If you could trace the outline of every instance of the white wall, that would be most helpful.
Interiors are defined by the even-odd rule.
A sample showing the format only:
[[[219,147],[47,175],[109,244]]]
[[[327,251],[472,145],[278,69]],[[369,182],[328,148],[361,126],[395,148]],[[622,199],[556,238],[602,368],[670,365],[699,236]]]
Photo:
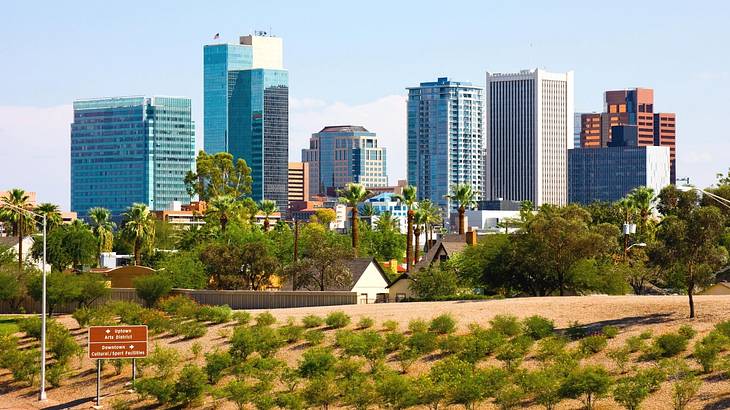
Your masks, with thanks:
[[[371,263],[355,285],[353,286],[352,291],[358,293],[358,303],[361,303],[362,294],[367,293],[367,303],[374,303],[376,299],[376,295],[379,293],[389,294],[389,290],[386,288],[388,284],[384,278],[382,277],[374,263]]]

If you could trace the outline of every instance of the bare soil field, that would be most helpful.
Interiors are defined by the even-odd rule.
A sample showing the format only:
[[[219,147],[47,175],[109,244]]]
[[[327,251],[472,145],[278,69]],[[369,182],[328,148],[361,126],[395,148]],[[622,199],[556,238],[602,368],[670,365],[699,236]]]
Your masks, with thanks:
[[[352,317],[351,328],[363,316],[375,319],[377,330],[385,320],[394,320],[400,323],[400,330],[405,330],[411,319],[430,319],[442,313],[449,313],[459,322],[459,332],[465,332],[469,324],[475,323],[487,326],[490,319],[497,315],[508,314],[522,318],[534,315],[540,315],[553,320],[559,329],[564,329],[575,321],[599,330],[602,326],[613,325],[620,329],[618,336],[609,340],[608,349],[621,347],[628,337],[650,330],[654,335],[677,330],[681,325],[690,324],[699,333],[680,357],[689,358],[693,343],[709,332],[716,323],[730,319],[730,296],[696,296],[695,300],[698,318],[688,320],[687,296],[588,296],[584,297],[553,297],[474,301],[400,303],[282,309],[269,311],[282,323],[291,318],[298,321],[305,315],[312,314],[323,316],[333,311],[343,311]],[[90,408],[95,395],[96,377],[94,361],[84,357],[80,364],[74,361],[72,372],[61,387],[48,389],[48,401],[37,402],[37,386],[27,387],[12,382],[10,373],[0,369],[0,409],[47,408],[51,409]],[[694,409],[730,409],[730,381],[715,372],[700,376],[703,382],[698,396],[688,407]],[[107,366],[102,375],[105,408],[111,408],[110,403],[114,400],[127,401],[132,408],[153,408],[152,401],[140,401],[136,394],[127,391],[131,374],[129,366],[117,377],[112,366]],[[233,324],[209,326],[206,336],[189,341],[163,335],[150,341],[151,346],[157,343],[178,349],[184,357],[194,361],[191,346],[197,342],[203,344],[203,353],[225,345]],[[672,409],[671,386],[665,382],[661,389],[651,395],[643,405],[643,409]],[[295,367],[304,349],[305,341],[282,348],[276,356]],[[67,315],[56,318],[69,328],[81,344],[86,345],[86,329],[78,327],[74,319]],[[605,350],[584,360],[583,363],[600,363],[613,370],[613,362],[607,358]],[[235,409],[232,403],[224,402],[214,403],[209,398],[203,408]],[[620,407],[608,397],[597,402],[596,409],[615,409]],[[559,404],[558,409],[580,409],[582,404],[576,400],[565,400]],[[409,374],[417,374],[428,369],[431,363],[422,360],[409,370]],[[522,366],[529,367],[539,366],[538,362],[528,357]],[[332,340],[335,331],[327,330],[327,344]],[[479,408],[495,408],[491,403],[483,403]],[[691,366],[700,368],[694,360],[687,359]],[[631,363],[641,365],[633,355]],[[196,361],[202,366],[204,360],[200,356]],[[526,408],[542,408],[535,405]]]

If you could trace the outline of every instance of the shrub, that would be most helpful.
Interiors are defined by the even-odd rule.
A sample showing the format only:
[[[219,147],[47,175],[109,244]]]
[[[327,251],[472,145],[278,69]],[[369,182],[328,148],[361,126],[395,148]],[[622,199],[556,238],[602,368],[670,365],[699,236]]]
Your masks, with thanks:
[[[528,391],[534,394],[535,402],[549,409],[553,409],[559,403],[561,398],[560,391],[562,380],[561,372],[556,367],[546,367],[526,374],[524,378],[524,383]]]
[[[238,325],[245,325],[249,324],[252,318],[252,316],[249,312],[243,311],[237,311],[232,314],[232,319],[237,322]]]
[[[539,360],[545,362],[553,360],[556,360],[564,354],[566,346],[568,342],[563,336],[553,336],[542,339],[538,343],[538,347],[536,357]]]
[[[302,323],[305,328],[314,328],[319,327],[323,325],[325,321],[322,317],[311,314],[307,315],[302,318]]]
[[[288,392],[284,393],[278,394],[275,399],[275,405],[283,409],[292,410],[302,410],[306,407],[303,399],[301,395],[297,392]]]
[[[655,354],[659,357],[672,357],[677,355],[686,349],[689,341],[683,336],[677,333],[667,333],[659,336],[655,339],[652,348],[652,354]]]
[[[20,332],[24,332],[27,336],[35,339],[40,340],[42,331],[42,319],[37,315],[20,318],[17,322],[18,328]],[[52,332],[56,329],[67,332],[67,329],[52,319],[48,318],[46,322],[46,330],[48,333]]]
[[[536,340],[544,338],[552,335],[555,327],[553,321],[537,315],[535,315],[524,319],[522,323],[523,333],[531,337]]]
[[[324,340],[325,336],[324,331],[316,329],[311,329],[303,334],[304,339],[312,346],[316,346],[321,344]]]
[[[172,289],[172,283],[168,277],[158,274],[151,275],[138,277],[133,280],[133,285],[136,290],[136,293],[138,297],[145,301],[146,305],[150,307],[155,305],[159,299],[169,294]]]
[[[169,318],[161,311],[154,309],[142,309],[137,313],[136,320],[136,324],[140,324],[147,325],[149,332],[153,335],[159,334],[171,330],[172,325]]]
[[[525,399],[527,395],[523,387],[513,383],[510,383],[498,390],[494,396],[496,404],[503,410],[515,409],[520,407],[521,402]]]
[[[427,332],[418,332],[410,335],[407,339],[405,345],[410,349],[415,351],[422,355],[430,353],[434,351],[437,347],[437,342],[435,334]]]
[[[196,313],[195,317],[198,321],[209,322],[217,324],[227,323],[232,320],[232,309],[227,305],[223,305],[221,306],[201,306]]]
[[[473,364],[501,348],[507,341],[506,337],[500,332],[494,329],[486,329],[476,326],[472,328],[470,333],[466,335],[464,340],[465,344],[464,349],[459,355],[460,359]]]
[[[373,319],[369,317],[363,317],[359,320],[358,325],[357,324],[358,329],[366,329],[371,328],[374,324],[375,323],[374,319]]]
[[[690,402],[697,394],[701,385],[701,381],[694,376],[690,375],[676,381],[673,385],[673,398],[674,408],[677,410],[684,410]]]
[[[573,340],[581,339],[587,335],[587,331],[585,327],[577,321],[572,321],[566,331],[566,335]]]
[[[336,311],[326,315],[325,322],[327,326],[333,329],[337,329],[342,328],[346,326],[350,323],[351,319],[348,315],[341,311]]]
[[[304,328],[297,326],[293,324],[288,324],[278,329],[280,335],[283,340],[290,344],[299,341],[302,337],[304,332]]]
[[[614,338],[618,335],[619,331],[618,327],[612,325],[602,326],[601,333],[604,335],[609,339],[613,339]]]
[[[196,322],[186,322],[181,325],[182,330],[181,334],[183,335],[184,339],[193,339],[198,338],[204,336],[207,332],[207,327],[203,324]]]
[[[689,340],[693,339],[696,335],[697,331],[692,328],[691,326],[687,325],[683,325],[678,329],[678,333],[686,339]]]
[[[92,308],[82,307],[77,309],[73,312],[72,316],[77,322],[80,327],[86,327],[91,320],[92,314]]]
[[[58,363],[67,364],[71,357],[82,354],[84,349],[77,343],[75,339],[65,327],[53,327],[47,332],[48,348],[49,352]]]
[[[340,394],[340,388],[336,383],[332,375],[327,374],[313,379],[306,385],[302,392],[302,396],[306,402],[310,407],[317,407],[325,409],[329,408],[333,404],[337,401]]]
[[[39,355],[39,351],[36,349],[30,349],[26,350],[16,350],[12,352],[9,360],[10,364],[9,369],[11,371],[13,378],[16,382],[26,382],[27,384],[32,386],[40,370]]]
[[[429,331],[439,334],[448,334],[453,333],[456,329],[456,322],[451,315],[447,314],[442,314],[432,319],[429,326]]]
[[[415,392],[408,378],[402,375],[390,372],[387,372],[376,379],[377,390],[380,394],[382,402],[389,408],[394,409],[404,409],[412,406],[416,404]]]
[[[190,349],[194,360],[197,360],[200,356],[202,352],[203,348],[202,344],[199,342],[195,342],[191,345]]]
[[[607,371],[602,367],[598,366],[587,366],[574,369],[569,373],[563,382],[561,388],[561,392],[564,397],[575,398],[581,398],[581,396],[586,409],[592,409],[596,400],[606,395],[611,385],[611,378]]]
[[[719,344],[710,342],[706,343],[701,342],[695,344],[694,349],[693,356],[702,367],[704,373],[708,373],[713,371],[718,359],[718,356],[721,350],[721,346]]]
[[[112,359],[111,362],[115,370],[115,375],[121,375],[125,366],[126,366],[126,361],[123,359]]]
[[[649,387],[646,384],[641,378],[633,377],[625,377],[617,381],[613,391],[613,397],[615,401],[630,410],[638,410],[642,402],[647,398],[650,393]]]
[[[607,340],[606,336],[598,334],[586,337],[580,340],[579,345],[581,351],[586,354],[594,354],[599,352],[606,348],[607,344]]]
[[[511,315],[497,315],[490,320],[491,328],[501,333],[506,336],[511,337],[518,335],[520,333],[521,329],[520,323],[516,317]]]
[[[122,323],[131,325],[140,324],[139,317],[140,313],[145,309],[138,304],[133,302],[120,301],[116,301],[108,305],[112,312],[117,315]]]
[[[262,357],[266,357],[275,353],[283,344],[283,340],[277,331],[267,326],[258,326],[254,328],[248,327],[237,327],[234,332],[230,342],[230,351],[232,356],[237,359],[245,360],[252,352],[258,352]]]
[[[511,341],[502,345],[495,356],[498,360],[502,361],[508,370],[513,370],[518,367],[529,350],[533,342],[532,338],[524,335],[515,338]]]
[[[174,383],[169,381],[165,378],[147,378],[143,379],[139,379],[135,382],[134,387],[138,394],[139,394],[143,397],[154,397],[157,402],[164,405],[172,402],[175,392],[175,387]]]
[[[207,379],[206,375],[201,369],[196,366],[191,364],[187,364],[182,369],[176,382],[174,389],[174,401],[186,405],[196,402],[201,399],[206,389],[207,385],[206,383]]]
[[[634,376],[638,380],[645,385],[646,385],[650,392],[654,392],[660,389],[662,383],[666,380],[666,374],[660,367],[654,366],[638,370]],[[683,360],[681,364],[684,364]]]
[[[205,354],[205,359],[206,363],[204,369],[208,379],[211,384],[215,384],[222,378],[223,374],[232,364],[231,354],[226,351],[215,350],[215,351]]]
[[[619,373],[624,373],[626,369],[626,365],[628,364],[630,358],[629,356],[630,352],[625,348],[618,349],[614,349],[607,352],[607,357],[613,360]]]
[[[439,341],[439,347],[442,352],[449,354],[459,354],[465,350],[466,344],[466,336],[462,336],[456,335],[451,334],[444,337]]]
[[[626,339],[626,348],[629,352],[633,353],[642,350],[646,349],[646,344],[644,339],[643,339],[638,336],[632,336]]]
[[[158,304],[159,309],[170,315],[184,318],[193,319],[195,318],[201,306],[189,297],[184,295],[173,295],[160,300]]]
[[[398,329],[398,322],[394,320],[387,320],[382,323],[382,329],[389,332],[393,332]]]
[[[401,350],[398,354],[397,359],[400,365],[401,372],[405,374],[408,370],[415,362],[422,355],[417,351],[411,348],[407,348]]]
[[[640,339],[645,340],[651,339],[652,335],[652,332],[650,331],[644,331],[638,335]]]
[[[176,349],[163,347],[156,344],[154,350],[145,358],[138,361],[138,365],[143,369],[150,367],[154,367],[157,378],[168,379],[172,375],[175,369],[181,360],[180,354]]]
[[[408,330],[412,333],[422,333],[428,331],[428,326],[427,322],[422,319],[413,319],[409,321],[408,326]]]
[[[316,348],[306,350],[299,362],[298,371],[301,376],[307,378],[314,378],[325,375],[333,369],[337,360],[329,349]]]
[[[407,337],[401,333],[392,331],[385,334],[384,345],[384,351],[387,353],[391,353],[399,350],[404,343]]]
[[[716,330],[721,334],[729,338],[730,338],[730,320],[726,321],[715,324],[715,329]]]
[[[66,364],[57,362],[49,366],[46,371],[46,379],[51,386],[56,387],[60,387],[62,379],[67,370]]]
[[[268,312],[263,312],[257,315],[255,319],[256,319],[256,322],[257,326],[270,326],[276,323],[276,319],[271,313],[267,311]]]

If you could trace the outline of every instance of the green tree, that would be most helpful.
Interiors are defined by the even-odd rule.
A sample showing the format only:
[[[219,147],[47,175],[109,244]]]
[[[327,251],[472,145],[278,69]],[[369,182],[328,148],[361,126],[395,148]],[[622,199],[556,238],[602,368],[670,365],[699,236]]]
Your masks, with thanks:
[[[48,316],[51,317],[54,311],[57,306],[70,303],[76,301],[81,295],[82,289],[79,282],[74,274],[61,272],[52,272],[47,274],[46,281]],[[28,284],[28,292],[34,300],[40,301],[42,296],[42,274],[39,273],[32,276]]]
[[[220,195],[222,196],[217,196],[210,199],[206,212],[206,216],[210,219],[215,220],[219,223],[222,232],[225,232],[230,221],[237,217],[242,209],[242,202],[237,200],[235,197],[227,195]]]
[[[24,213],[9,207],[0,207],[0,220],[10,224],[12,233],[18,238],[18,263],[19,269],[23,269],[24,260],[23,245],[23,239],[26,234],[32,234],[34,225],[33,220]],[[0,198],[0,202],[4,202],[19,208],[31,210],[30,196],[22,189],[15,188],[6,193],[5,197]]]
[[[681,275],[684,280],[684,285],[688,296],[690,311],[690,319],[695,317],[693,294],[697,287],[708,285],[713,278],[715,271],[726,264],[728,257],[727,250],[718,243],[724,231],[724,218],[720,210],[714,207],[701,207],[695,193],[694,205],[683,211],[675,213],[671,210],[674,206],[670,203],[666,203],[667,195],[660,195],[660,207],[671,212],[663,220],[657,233],[659,244],[652,251],[652,261],[663,268],[667,272]]]
[[[329,229],[330,224],[336,220],[336,213],[334,209],[326,208],[320,208],[315,211],[315,215],[313,217],[313,222],[317,222],[321,224]]]
[[[190,196],[198,195],[200,200],[207,201],[219,196],[229,196],[237,200],[241,199],[246,195],[251,193],[252,183],[251,170],[243,159],[238,159],[234,162],[232,154],[224,152],[217,153],[212,155],[200,151],[196,159],[196,172],[189,171],[185,178],[185,183]]]
[[[442,264],[434,265],[420,270],[412,274],[411,290],[420,298],[429,299],[445,296],[455,295],[459,285],[457,276],[453,268],[447,262]]]
[[[76,220],[72,224],[60,226],[52,231],[47,236],[47,259],[53,269],[58,271],[62,271],[70,266],[81,271],[84,265],[91,265],[96,261],[98,242],[86,224],[80,220]],[[33,245],[32,250],[33,257],[38,258],[42,258],[43,254],[43,244],[41,240],[36,240]]]
[[[259,204],[258,208],[259,212],[264,215],[263,229],[266,233],[269,229],[270,223],[269,217],[275,213],[279,212],[279,209],[275,201],[263,199]]]
[[[128,237],[133,240],[134,246],[133,250],[135,259],[135,265],[141,265],[141,255],[143,246],[153,243],[155,234],[154,230],[155,224],[155,218],[153,214],[145,204],[135,203],[130,206],[123,214],[123,220],[122,231]]]
[[[458,212],[459,224],[459,228],[458,233],[462,236],[465,232],[465,212],[467,208],[470,208],[476,205],[476,196],[477,194],[469,184],[457,184],[452,187],[451,193],[445,196],[445,198],[456,203]]]
[[[344,262],[352,257],[352,248],[343,243],[339,239],[339,235],[327,231],[320,225],[308,224],[302,233],[303,239],[303,254],[300,260],[288,266],[284,274],[292,284],[294,291],[301,288],[310,289],[315,289],[323,291],[330,287],[351,285],[352,279],[351,273]]]
[[[385,211],[378,215],[378,218],[376,222],[375,229],[380,232],[393,231],[399,231],[399,225],[397,220],[395,219],[390,211]]]
[[[611,378],[607,371],[602,367],[598,366],[586,366],[577,368],[570,372],[564,380],[561,388],[562,396],[572,398],[578,398],[582,397],[586,410],[592,410],[596,400],[606,395],[611,385]]]
[[[419,261],[419,254],[421,246],[420,243],[420,238],[421,234],[426,228],[428,221],[428,215],[420,208],[416,210],[413,218],[414,234],[414,259],[416,263]]]
[[[35,208],[34,212],[38,214],[46,216],[47,226],[47,232],[62,224],[62,220],[59,206],[55,204],[49,203],[41,203]],[[40,225],[40,229],[42,229],[42,225]]]
[[[338,191],[339,198],[339,202],[342,203],[351,208],[351,226],[352,246],[355,257],[358,257],[359,241],[359,220],[358,215],[360,202],[361,203],[372,193],[360,184],[351,183],[347,184],[346,188]]]
[[[381,261],[389,261],[394,259],[399,260],[404,257],[405,249],[405,236],[391,229],[381,231],[375,230],[365,230],[363,237],[363,244],[361,247],[367,255],[372,256]]]
[[[634,188],[627,197],[638,213],[639,219],[639,234],[643,241],[649,240],[649,235],[648,230],[650,219],[654,210],[657,197],[652,188],[642,186]]]
[[[419,210],[426,215],[425,227],[426,237],[426,246],[425,251],[427,252],[430,247],[434,237],[434,228],[443,222],[442,215],[442,211],[440,207],[429,200],[424,200],[419,203]]]
[[[205,265],[195,252],[185,251],[174,253],[174,256],[164,259],[160,265],[159,274],[168,276],[175,288],[190,289],[204,289],[207,285],[208,277],[205,271]]]
[[[116,227],[116,225],[112,220],[111,213],[108,209],[100,207],[96,207],[89,209],[88,214],[92,229],[93,234],[96,236],[98,243],[98,258],[104,252],[111,252],[113,248],[113,242],[114,238],[113,231]]]
[[[417,193],[417,188],[411,184],[403,188],[402,194],[393,195],[393,199],[403,204],[407,207],[407,222],[406,245],[406,256],[407,272],[412,272],[413,256],[413,245],[412,241],[413,233],[413,222],[415,210],[418,206]]]

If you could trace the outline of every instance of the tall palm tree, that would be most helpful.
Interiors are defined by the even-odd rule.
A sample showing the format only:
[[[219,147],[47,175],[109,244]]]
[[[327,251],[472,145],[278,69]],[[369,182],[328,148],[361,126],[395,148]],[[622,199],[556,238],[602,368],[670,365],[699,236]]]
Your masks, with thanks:
[[[399,230],[398,222],[393,217],[392,213],[389,211],[385,211],[378,215],[378,219],[376,223],[376,229],[381,232]]]
[[[352,235],[352,245],[355,257],[358,257],[359,237],[359,227],[358,208],[360,203],[364,201],[371,193],[362,184],[350,183],[343,189],[338,191],[339,198],[339,202],[351,207],[351,220],[352,227],[351,231]]]
[[[426,232],[426,243],[425,252],[429,249],[431,241],[433,240],[434,227],[442,223],[442,213],[441,208],[431,201],[429,200],[424,200],[419,203],[419,210],[422,210],[426,215],[425,234]]]
[[[210,201],[206,210],[206,216],[210,216],[218,220],[222,230],[224,233],[229,222],[241,208],[241,203],[232,196],[228,195],[221,195],[215,197]]]
[[[35,212],[46,217],[47,226],[47,230],[49,231],[58,226],[62,225],[62,219],[59,206],[51,203],[41,203],[35,208]]]
[[[149,243],[154,240],[155,230],[155,217],[146,204],[134,203],[123,213],[123,233],[134,240],[134,247],[135,265],[141,265],[141,251],[142,247],[145,243]]]
[[[462,235],[465,233],[465,217],[464,219],[465,209],[473,207],[476,203],[476,193],[469,184],[457,184],[452,187],[452,192],[444,197],[448,200],[456,202],[458,208],[459,226],[459,234]]]
[[[428,215],[423,209],[419,207],[415,212],[413,220],[414,230],[414,262],[418,263],[419,258],[420,246],[420,236],[425,228],[428,221]]]
[[[411,273],[413,251],[412,244],[414,210],[418,207],[417,194],[417,188],[412,185],[408,185],[403,188],[402,194],[393,195],[393,199],[403,204],[407,207],[407,231],[406,238],[407,242],[406,244],[407,272]]]
[[[266,233],[269,229],[270,223],[269,217],[275,213],[280,211],[275,201],[263,199],[258,206],[258,210],[264,215],[264,219],[263,228]]]
[[[368,224],[372,229],[372,217],[376,214],[375,209],[372,203],[364,203],[361,210],[360,211],[360,215],[362,219],[367,219],[368,223]]]
[[[88,210],[88,216],[91,223],[92,230],[98,241],[98,257],[101,257],[101,253],[106,252],[111,252],[113,248],[113,242],[114,236],[113,231],[116,227],[116,225],[112,220],[111,213],[108,209],[101,207],[95,207]]]
[[[639,219],[640,231],[642,235],[646,235],[646,229],[649,218],[653,211],[657,198],[653,189],[645,186],[635,187],[628,195],[627,198],[639,214]]]
[[[0,218],[5,221],[11,224],[13,233],[18,237],[18,261],[19,269],[23,270],[23,238],[26,233],[31,234],[34,226],[33,221],[28,219],[23,213],[8,207],[0,208]],[[9,191],[2,199],[2,201],[19,208],[27,209],[31,209],[30,198],[24,190],[15,188]]]

